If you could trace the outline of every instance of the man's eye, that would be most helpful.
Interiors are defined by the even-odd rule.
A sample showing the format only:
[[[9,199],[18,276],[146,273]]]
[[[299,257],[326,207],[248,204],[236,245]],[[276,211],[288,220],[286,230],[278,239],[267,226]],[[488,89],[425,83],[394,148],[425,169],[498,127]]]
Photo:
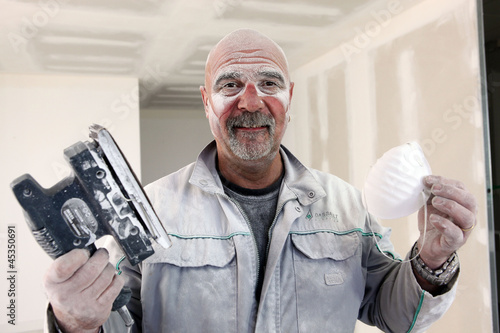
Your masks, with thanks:
[[[220,84],[217,90],[220,93],[227,96],[231,96],[237,94],[240,90],[241,86],[236,82],[228,82]]]
[[[277,86],[277,84],[275,82],[271,81],[266,81],[265,80],[264,85],[268,87]]]
[[[227,82],[229,83],[225,83],[222,87],[223,88],[236,88],[237,86],[238,85],[234,82]]]
[[[277,82],[273,81],[263,81],[260,85],[260,90],[265,93],[269,94],[273,94],[278,92],[279,91],[281,87]]]

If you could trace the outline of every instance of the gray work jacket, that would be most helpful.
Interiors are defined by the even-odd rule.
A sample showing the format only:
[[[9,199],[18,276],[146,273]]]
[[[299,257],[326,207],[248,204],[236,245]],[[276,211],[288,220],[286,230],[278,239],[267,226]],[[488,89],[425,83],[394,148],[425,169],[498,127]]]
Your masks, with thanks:
[[[200,155],[196,162],[145,187],[150,199],[171,238],[173,246],[167,250],[155,245],[156,253],[136,267],[121,265],[129,285],[133,291],[133,300],[128,304],[137,324],[134,330],[148,332],[353,332],[357,319],[388,332],[418,332],[426,329],[448,309],[454,297],[456,286],[450,286],[449,291],[436,297],[422,290],[414,278],[410,263],[390,260],[378,250],[374,240],[377,236],[381,248],[389,254],[393,249],[388,239],[388,230],[382,227],[367,214],[362,205],[359,191],[333,175],[306,168],[283,146],[280,151],[285,167],[285,174],[280,191],[276,216],[271,228],[266,272],[259,271],[257,248],[247,219],[237,203],[225,194],[215,167],[216,147],[213,141]],[[254,293],[259,274],[264,274],[263,290],[258,304]],[[112,317],[104,327],[106,332],[117,332],[116,321]]]

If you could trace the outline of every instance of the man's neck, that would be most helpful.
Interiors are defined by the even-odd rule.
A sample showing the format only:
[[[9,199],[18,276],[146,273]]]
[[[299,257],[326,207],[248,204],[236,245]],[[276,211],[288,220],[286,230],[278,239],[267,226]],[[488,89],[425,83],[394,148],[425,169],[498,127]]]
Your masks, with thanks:
[[[239,161],[234,164],[234,159],[228,159],[218,154],[218,164],[221,174],[229,181],[241,187],[249,189],[260,189],[265,188],[271,185],[281,177],[283,170],[283,165],[280,153],[279,152],[271,159],[266,159],[254,161]]]

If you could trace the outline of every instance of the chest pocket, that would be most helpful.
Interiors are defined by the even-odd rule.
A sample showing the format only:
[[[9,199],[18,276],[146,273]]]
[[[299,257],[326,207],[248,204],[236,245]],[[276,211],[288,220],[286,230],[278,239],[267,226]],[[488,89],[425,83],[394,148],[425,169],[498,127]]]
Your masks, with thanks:
[[[358,233],[352,233],[341,235],[325,232],[304,235],[292,234],[291,238],[293,246],[293,261],[296,283],[298,323],[300,332],[322,331],[329,332],[342,332],[353,331],[360,305],[364,292],[364,279],[361,266],[361,247]]]
[[[143,331],[148,332],[236,332],[236,315],[237,295],[235,247],[232,239],[224,240],[204,238],[182,239],[172,237],[172,247],[168,249],[155,249],[156,254],[143,262],[142,282]]]

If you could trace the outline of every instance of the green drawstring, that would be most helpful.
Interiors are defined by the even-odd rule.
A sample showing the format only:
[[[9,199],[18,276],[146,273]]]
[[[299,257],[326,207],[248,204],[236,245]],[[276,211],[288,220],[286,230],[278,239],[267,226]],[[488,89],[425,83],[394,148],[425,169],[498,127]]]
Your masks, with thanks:
[[[124,256],[120,258],[116,265],[116,269],[118,273],[116,274],[121,275],[122,272],[119,266],[121,263],[126,257],[127,256]]]

